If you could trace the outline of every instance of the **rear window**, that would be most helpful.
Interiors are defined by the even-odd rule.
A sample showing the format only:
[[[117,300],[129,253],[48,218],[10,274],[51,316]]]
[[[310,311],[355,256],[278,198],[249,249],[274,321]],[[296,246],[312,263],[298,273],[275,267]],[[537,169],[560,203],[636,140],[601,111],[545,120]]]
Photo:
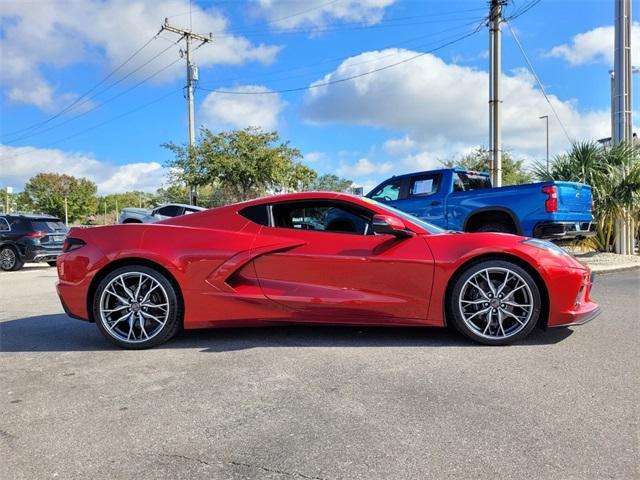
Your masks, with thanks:
[[[489,176],[478,173],[470,172],[456,172],[454,178],[454,191],[468,191],[492,188]]]
[[[269,226],[269,217],[268,212],[267,205],[256,205],[249,207],[245,208],[239,212],[242,216],[255,223],[260,225]]]
[[[50,233],[55,232],[66,232],[67,228],[63,222],[58,220],[32,220],[31,224],[34,231],[38,231]]]

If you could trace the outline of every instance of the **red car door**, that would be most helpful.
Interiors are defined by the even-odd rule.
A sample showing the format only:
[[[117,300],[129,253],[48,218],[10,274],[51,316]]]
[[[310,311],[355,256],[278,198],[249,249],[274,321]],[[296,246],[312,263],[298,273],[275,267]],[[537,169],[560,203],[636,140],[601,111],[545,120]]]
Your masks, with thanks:
[[[255,245],[280,244],[288,243],[296,246],[257,256],[254,262],[256,273],[264,294],[270,299],[303,314],[301,319],[321,315],[329,322],[347,321],[351,318],[369,317],[373,323],[377,319],[401,323],[404,319],[411,323],[426,319],[433,275],[434,261],[426,241],[421,235],[399,239],[390,235],[371,235],[309,229],[262,226]]]

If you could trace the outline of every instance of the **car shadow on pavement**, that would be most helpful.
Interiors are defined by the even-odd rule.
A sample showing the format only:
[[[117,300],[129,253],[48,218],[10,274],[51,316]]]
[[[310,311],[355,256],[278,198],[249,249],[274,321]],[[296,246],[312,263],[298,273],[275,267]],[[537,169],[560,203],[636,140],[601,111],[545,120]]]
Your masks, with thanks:
[[[483,347],[466,339],[451,329],[443,328],[393,327],[303,326],[284,326],[214,329],[184,331],[177,337],[158,348],[175,349],[200,349],[204,352],[221,352],[270,347],[471,347]],[[64,314],[56,314],[31,317],[0,322],[0,352],[100,351],[119,349],[103,338],[94,324],[72,319]],[[515,347],[549,345],[563,341],[573,333],[570,328],[544,330],[536,329],[524,340],[513,345]]]

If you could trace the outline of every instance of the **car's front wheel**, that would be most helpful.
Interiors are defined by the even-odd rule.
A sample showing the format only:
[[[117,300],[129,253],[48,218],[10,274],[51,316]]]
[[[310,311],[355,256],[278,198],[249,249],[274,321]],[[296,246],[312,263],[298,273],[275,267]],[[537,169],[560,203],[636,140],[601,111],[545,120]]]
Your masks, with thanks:
[[[131,349],[142,349],[156,346],[169,340],[178,332],[182,321],[182,308],[179,300],[177,288],[165,275],[150,267],[139,265],[131,265],[119,268],[108,274],[99,284],[94,294],[93,303],[93,315],[99,329],[106,338],[121,347]]]
[[[449,316],[456,329],[472,340],[489,345],[505,345],[526,337],[535,327],[541,314],[542,304],[540,290],[532,276],[524,269],[515,263],[503,260],[485,260],[472,265],[460,273],[455,280],[448,303]]]

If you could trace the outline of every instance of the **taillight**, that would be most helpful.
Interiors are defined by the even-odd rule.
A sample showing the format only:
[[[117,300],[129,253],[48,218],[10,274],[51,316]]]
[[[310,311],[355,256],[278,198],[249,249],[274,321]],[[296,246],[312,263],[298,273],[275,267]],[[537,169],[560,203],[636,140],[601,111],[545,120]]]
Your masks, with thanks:
[[[550,213],[558,211],[558,201],[557,188],[554,184],[549,186],[542,187],[542,192],[547,194],[548,198],[545,201],[545,210]]]
[[[86,245],[86,242],[80,239],[75,238],[71,237],[67,237],[64,241],[63,248],[62,250],[64,253],[79,249],[80,248],[85,245]]]
[[[40,231],[36,231],[34,232],[30,232],[25,235],[29,238],[36,238],[34,239],[42,238],[47,235],[45,232]]]

